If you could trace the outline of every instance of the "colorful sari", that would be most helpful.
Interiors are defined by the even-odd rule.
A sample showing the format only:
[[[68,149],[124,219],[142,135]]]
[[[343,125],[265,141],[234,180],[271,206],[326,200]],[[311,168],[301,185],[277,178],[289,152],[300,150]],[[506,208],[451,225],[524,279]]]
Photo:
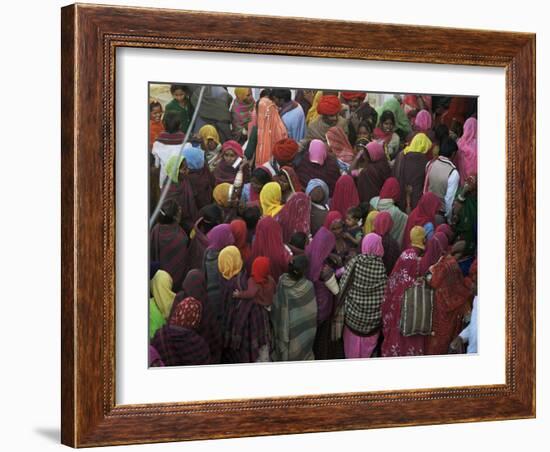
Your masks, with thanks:
[[[307,234],[310,232],[311,206],[309,197],[304,193],[299,192],[292,195],[274,218],[281,226],[282,234],[284,243],[288,243],[292,235],[296,232],[301,232]]]
[[[430,223],[435,226],[435,214],[439,211],[441,204],[439,197],[431,192],[427,192],[422,195],[417,206],[408,217],[407,223],[404,232],[402,247],[403,250],[409,248],[411,243],[410,238],[410,231],[415,226],[420,226],[424,227],[425,224]]]
[[[272,217],[262,217],[257,224],[255,237],[252,246],[252,253],[246,267],[251,269],[252,263],[256,257],[265,256],[270,259],[271,267],[271,275],[277,283],[280,276],[287,271],[289,261],[291,256],[284,246],[281,225]]]
[[[303,187],[307,187],[310,180],[315,179],[321,179],[328,185],[329,191],[329,196],[332,196],[336,183],[341,174],[335,157],[328,154],[328,150],[325,144],[320,140],[316,139],[310,142],[309,147],[296,169],[296,172]]]
[[[258,167],[266,163],[271,159],[274,145],[279,141],[288,137],[288,133],[284,124],[278,113],[278,108],[268,97],[264,97],[259,100],[257,117],[258,125],[258,134],[255,158],[255,166]]]
[[[178,223],[164,224],[157,223],[152,229],[150,235],[150,260],[159,262],[160,269],[164,270],[170,274],[173,280],[173,285],[176,290],[180,287],[188,267],[187,257],[189,240],[187,235]]]
[[[330,152],[336,156],[336,158],[348,165],[349,165],[353,162],[355,155],[355,151],[350,142],[343,128],[336,126],[329,128],[326,134],[326,140]]]
[[[464,131],[462,137],[457,140],[458,150],[456,156],[456,162],[460,177],[460,185],[463,185],[466,179],[471,176],[477,174],[477,156],[478,152],[477,147],[477,119],[472,117],[467,119],[464,125]]]

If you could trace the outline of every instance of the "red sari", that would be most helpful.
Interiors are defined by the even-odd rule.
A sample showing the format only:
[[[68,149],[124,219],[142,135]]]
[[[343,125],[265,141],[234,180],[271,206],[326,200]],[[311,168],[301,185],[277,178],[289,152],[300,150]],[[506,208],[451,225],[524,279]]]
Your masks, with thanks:
[[[310,231],[311,205],[309,197],[304,192],[299,192],[293,194],[275,217],[275,219],[281,226],[283,241],[284,243],[288,243],[292,235],[296,232],[302,232],[308,235]]]
[[[271,268],[271,275],[277,283],[280,276],[287,271],[289,262],[291,257],[289,253],[284,246],[281,225],[272,217],[268,216],[260,219],[256,227],[256,232],[252,247],[252,253],[247,263],[247,267],[250,271],[254,259],[259,256],[264,256],[270,258]]]
[[[360,201],[358,192],[353,177],[349,175],[342,175],[336,182],[333,196],[330,202],[330,208],[339,212],[345,218],[348,209],[359,205]]]
[[[384,340],[382,344],[381,351],[383,357],[396,356],[416,356],[425,354],[425,337],[420,335],[410,336],[406,337],[401,334],[399,326],[401,313],[401,304],[405,290],[413,285],[419,274],[419,249],[413,247],[404,251],[398,259],[388,280],[381,309]]]

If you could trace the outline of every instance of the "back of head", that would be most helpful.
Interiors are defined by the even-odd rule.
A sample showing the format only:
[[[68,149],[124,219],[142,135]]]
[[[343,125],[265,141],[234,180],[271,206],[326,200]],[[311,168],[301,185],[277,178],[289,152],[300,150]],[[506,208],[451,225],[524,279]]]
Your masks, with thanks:
[[[286,102],[290,101],[291,99],[291,90],[289,89],[281,89],[277,88],[271,90],[271,97],[276,97],[282,99]]]
[[[308,258],[304,254],[299,256],[294,256],[289,264],[288,269],[288,273],[291,278],[296,281],[304,277],[307,271],[309,264]]]
[[[246,224],[248,230],[254,230],[261,216],[260,207],[255,206],[245,208],[243,212],[242,217]]]
[[[445,138],[444,138],[440,145],[439,155],[449,158],[450,158],[457,152],[458,148],[457,144],[452,138],[448,137],[447,137]]]
[[[165,130],[169,133],[175,133],[179,130],[181,123],[180,115],[174,111],[167,111],[164,115],[163,119],[163,123]]]
[[[299,249],[304,250],[307,243],[308,238],[306,233],[302,232],[297,232],[293,233],[290,239],[289,244]]]
[[[164,224],[170,224],[176,221],[176,217],[178,212],[179,207],[176,201],[172,199],[164,202],[160,210],[159,215],[159,223]]]

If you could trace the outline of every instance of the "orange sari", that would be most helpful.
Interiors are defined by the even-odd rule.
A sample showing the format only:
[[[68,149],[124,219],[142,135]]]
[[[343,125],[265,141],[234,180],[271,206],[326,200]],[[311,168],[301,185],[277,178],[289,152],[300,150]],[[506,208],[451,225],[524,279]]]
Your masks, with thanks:
[[[274,144],[283,139],[289,137],[285,126],[279,115],[277,106],[266,96],[259,100],[257,119],[258,135],[258,140],[256,149],[255,166],[258,167],[268,162],[271,157]]]

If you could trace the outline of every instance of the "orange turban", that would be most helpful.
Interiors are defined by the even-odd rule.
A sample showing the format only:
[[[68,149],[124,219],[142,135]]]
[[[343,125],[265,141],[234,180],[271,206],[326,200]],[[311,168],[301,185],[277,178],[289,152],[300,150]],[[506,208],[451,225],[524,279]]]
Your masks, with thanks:
[[[320,100],[317,107],[317,112],[321,115],[337,115],[341,110],[341,104],[337,96],[333,95],[323,95]]]
[[[298,145],[296,141],[289,138],[285,138],[275,143],[273,150],[273,155],[278,162],[291,162],[297,154],[298,150]]]

